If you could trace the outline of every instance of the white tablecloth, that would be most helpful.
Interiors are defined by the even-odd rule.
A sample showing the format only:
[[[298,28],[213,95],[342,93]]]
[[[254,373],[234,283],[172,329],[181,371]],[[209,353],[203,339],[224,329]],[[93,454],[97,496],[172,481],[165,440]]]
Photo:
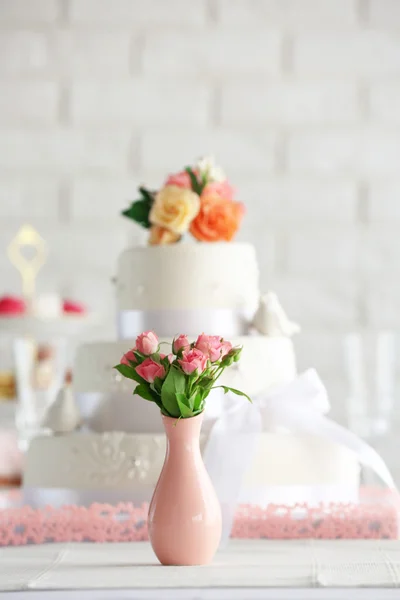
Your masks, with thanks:
[[[247,590],[246,598],[268,597],[265,588],[320,588],[369,587],[387,588],[388,595],[380,594],[380,598],[400,598],[400,592],[391,588],[400,588],[400,541],[299,541],[235,540],[218,553],[212,565],[204,567],[159,567],[148,543],[112,544],[55,544],[0,549],[0,592],[28,592],[25,597],[47,597],[43,592],[53,590],[54,597],[67,598],[61,590],[104,590],[92,596],[98,598],[117,598],[116,594],[104,595],[105,590],[119,590],[118,599],[135,590],[141,594],[125,596],[135,598],[154,598],[153,592],[164,590],[167,598],[239,598],[238,589]],[[290,596],[282,589],[273,593],[276,598],[305,598],[304,594]],[[331,588],[326,596],[306,594],[308,598],[339,598]],[[181,589],[179,594],[173,591],[185,587],[187,595]],[[11,594],[11,598],[18,599],[20,594]],[[190,595],[190,590],[196,590],[196,596]],[[82,592],[78,598],[87,598]],[[352,598],[358,597],[354,591]]]

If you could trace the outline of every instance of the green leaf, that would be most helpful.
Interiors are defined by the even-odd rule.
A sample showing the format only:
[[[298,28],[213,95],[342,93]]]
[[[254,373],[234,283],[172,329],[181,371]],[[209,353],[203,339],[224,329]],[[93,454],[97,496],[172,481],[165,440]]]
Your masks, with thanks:
[[[176,399],[179,409],[180,409],[180,413],[183,418],[189,418],[193,416],[193,411],[185,402],[186,399],[184,394],[178,394],[176,395]]]
[[[186,380],[184,373],[175,368],[171,368],[165,379],[161,389],[161,403],[171,416],[176,417],[180,417],[180,409],[177,400],[177,394],[185,394]]]
[[[163,379],[159,378],[161,377],[156,377],[154,383],[154,387],[155,391],[158,395],[159,396],[161,395],[161,391],[163,383]]]
[[[199,409],[201,410],[194,411],[192,416],[194,416],[192,417],[199,415],[197,414],[201,414],[204,410],[204,408]]]
[[[160,362],[164,367],[164,368],[167,373],[169,369],[171,364],[169,361],[168,356],[164,357],[166,358],[162,358],[161,357]]]
[[[147,190],[147,188],[140,186],[138,189],[143,199],[147,200],[151,205],[154,201],[155,197],[155,192],[150,192],[152,191]]]
[[[229,392],[231,392],[236,395],[242,396],[246,398],[252,403],[252,400],[248,395],[241,391],[227,386],[220,385],[213,388],[214,389],[221,388],[223,389],[225,394]]]
[[[154,402],[159,405],[159,398],[156,393],[151,390],[149,386],[149,384],[144,383],[137,385],[134,391],[134,394],[138,395],[144,399],[150,401]]]
[[[204,186],[197,178],[195,174],[191,168],[186,166],[185,170],[189,175],[191,181],[192,189],[192,190],[200,196],[203,190]]]
[[[120,374],[127,378],[131,379],[140,384],[141,383],[145,383],[145,380],[137,374],[136,370],[132,367],[130,367],[126,365],[119,364],[114,367]]]
[[[122,215],[133,220],[143,227],[149,229],[151,225],[149,218],[149,214],[152,206],[152,202],[147,199],[141,199],[136,201],[131,204],[130,208],[122,212]]]
[[[188,399],[185,395],[185,402],[186,404],[192,411],[195,410],[195,403],[197,391],[195,390]]]
[[[198,411],[202,409],[204,398],[204,397],[203,393],[199,390],[196,394],[193,400],[193,407],[194,411]]]
[[[214,379],[213,377],[205,376],[198,381],[198,386],[204,389],[211,389],[213,382],[214,384]]]
[[[122,375],[127,378],[135,380],[136,370],[135,372],[134,368],[127,365],[121,364],[119,364],[113,367]]]

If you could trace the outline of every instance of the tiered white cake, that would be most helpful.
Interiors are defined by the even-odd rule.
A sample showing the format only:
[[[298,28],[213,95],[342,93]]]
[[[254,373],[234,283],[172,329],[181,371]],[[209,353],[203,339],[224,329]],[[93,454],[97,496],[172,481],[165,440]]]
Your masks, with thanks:
[[[50,491],[62,489],[74,492],[76,501],[149,498],[162,464],[165,448],[162,424],[155,405],[131,394],[133,382],[122,379],[113,367],[133,344],[136,335],[147,329],[155,330],[160,337],[170,341],[175,334],[185,333],[191,338],[202,332],[222,335],[237,345],[243,345],[242,357],[236,368],[226,369],[224,384],[241,389],[255,398],[291,381],[296,375],[295,354],[290,337],[297,327],[286,318],[273,293],[260,299],[258,269],[254,248],[247,243],[182,243],[161,247],[133,248],[124,252],[119,260],[117,278],[118,329],[119,341],[87,344],[78,350],[74,372],[74,391],[83,422],[81,431],[66,433],[59,419],[69,420],[64,398],[59,398],[60,407],[53,407],[52,417],[46,425],[58,435],[40,437],[33,440],[27,454],[24,483],[31,502],[54,499]],[[247,475],[247,483],[270,490],[264,501],[275,501],[283,497],[279,490],[296,487],[294,500],[305,500],[304,488],[308,486],[327,489],[335,485],[347,490],[335,498],[347,500],[355,494],[358,487],[359,468],[355,457],[344,448],[313,436],[264,431]],[[209,396],[203,432],[203,446],[225,400]],[[242,501],[252,501],[244,492]]]

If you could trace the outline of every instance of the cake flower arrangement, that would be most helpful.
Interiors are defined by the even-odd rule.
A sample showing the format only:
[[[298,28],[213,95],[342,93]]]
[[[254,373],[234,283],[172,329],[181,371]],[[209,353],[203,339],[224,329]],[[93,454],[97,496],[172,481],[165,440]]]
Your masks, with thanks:
[[[202,413],[205,407],[205,401],[211,390],[217,387],[223,388],[225,393],[229,392],[246,397],[251,402],[250,398],[243,392],[227,386],[215,386],[216,381],[225,369],[239,360],[242,347],[233,347],[231,343],[218,336],[199,335],[195,342],[190,343],[186,335],[180,335],[172,341],[172,352],[167,355],[160,352],[161,343],[153,331],[146,331],[138,336],[134,347],[123,355],[119,364],[114,367],[123,376],[137,382],[134,393],[144,399],[155,403],[165,417],[186,418],[194,417]]]
[[[197,241],[206,242],[231,241],[238,230],[244,213],[244,205],[234,200],[234,190],[221,169],[216,166],[212,157],[207,157],[198,161],[196,165],[187,167],[180,172],[168,176],[163,186],[157,191],[152,191],[143,186],[139,187],[140,198],[121,214],[150,230],[149,245],[161,245],[179,242],[185,233],[190,233]]]

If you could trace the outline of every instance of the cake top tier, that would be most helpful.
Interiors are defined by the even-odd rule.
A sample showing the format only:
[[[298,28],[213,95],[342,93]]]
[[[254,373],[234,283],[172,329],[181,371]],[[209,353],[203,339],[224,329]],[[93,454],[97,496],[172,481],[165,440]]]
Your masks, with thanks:
[[[138,247],[129,249],[122,253],[118,262],[117,285],[117,300],[119,310],[150,310],[232,309],[253,312],[257,306],[259,294],[259,276],[254,246],[244,243],[220,243],[202,244],[189,243],[173,244],[166,247]]]
[[[232,241],[240,225],[244,212],[244,206],[236,200],[234,190],[221,169],[215,165],[213,158],[208,157],[167,176],[161,186],[155,192],[144,186],[139,187],[139,198],[122,214],[149,230],[148,247],[132,248],[121,255],[118,265],[117,282],[118,335],[123,338],[135,336],[142,330],[155,329],[164,335],[172,335],[181,330],[191,334],[199,331],[226,336],[246,333],[258,304],[258,270],[254,248],[248,244],[236,243]],[[191,236],[198,243],[187,243],[184,238]]]

